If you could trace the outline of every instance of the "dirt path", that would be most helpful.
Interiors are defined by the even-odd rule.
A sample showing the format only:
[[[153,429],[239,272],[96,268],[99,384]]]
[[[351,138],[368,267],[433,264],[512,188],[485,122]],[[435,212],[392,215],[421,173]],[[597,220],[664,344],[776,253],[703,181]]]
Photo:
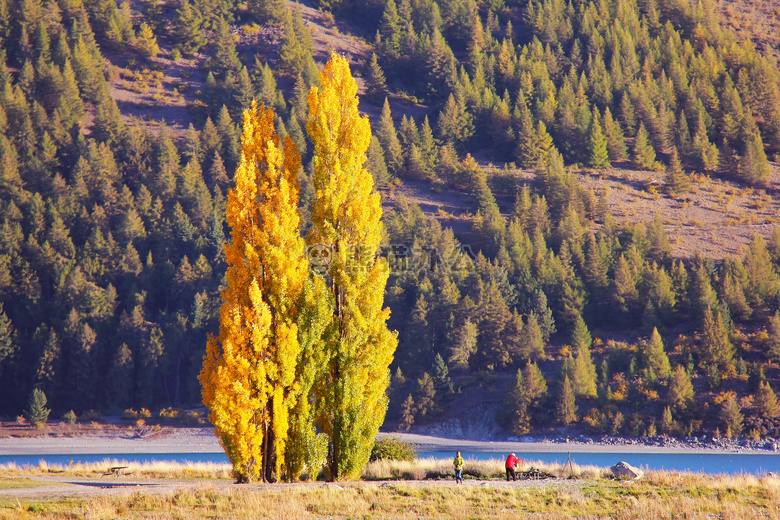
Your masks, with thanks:
[[[135,493],[154,494],[172,494],[179,490],[187,490],[191,491],[204,489],[225,490],[238,487],[232,480],[138,478],[126,477],[83,477],[26,476],[22,477],[8,477],[6,481],[24,480],[23,487],[2,490],[3,480],[0,478],[0,500],[25,501],[59,500],[70,498],[82,499],[96,497],[131,495]],[[250,491],[277,490],[281,487],[340,489],[347,487],[382,487],[395,486],[418,487],[456,487],[454,480],[405,480],[401,481],[363,481],[343,483],[309,482],[290,484],[243,484],[240,489]],[[565,489],[580,488],[588,484],[588,480],[553,479],[537,480],[519,480],[515,482],[509,482],[502,480],[481,480],[465,478],[463,487],[517,488],[532,489]]]

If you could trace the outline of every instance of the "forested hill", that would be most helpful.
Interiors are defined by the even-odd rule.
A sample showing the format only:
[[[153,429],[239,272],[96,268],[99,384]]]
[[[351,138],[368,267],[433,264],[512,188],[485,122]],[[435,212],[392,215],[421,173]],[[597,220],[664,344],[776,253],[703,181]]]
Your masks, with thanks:
[[[0,0],[0,230],[0,413],[18,415],[33,388],[42,388],[55,412],[199,406],[198,374],[208,332],[216,332],[223,258],[225,196],[240,153],[240,112],[255,98],[276,110],[278,131],[293,137],[308,165],[311,149],[305,130],[307,91],[318,82],[315,58],[327,57],[327,48],[348,49],[364,85],[363,106],[375,116],[368,166],[389,199],[386,244],[445,256],[464,243],[476,253],[473,263],[451,267],[419,257],[391,277],[386,297],[400,341],[393,369],[390,424],[407,428],[433,419],[468,392],[511,379],[505,402],[496,407],[505,432],[522,433],[535,426],[576,424],[593,430],[638,435],[706,432],[777,434],[780,347],[780,234],[771,215],[760,222],[767,230],[736,257],[717,262],[697,254],[683,260],[673,256],[663,215],[642,225],[619,217],[608,192],[584,181],[621,168],[653,199],[695,204],[702,185],[713,181],[750,200],[756,215],[775,202],[778,179],[769,160],[780,153],[780,75],[776,63],[727,31],[710,1],[572,1],[374,0],[366,3],[321,2],[317,26],[305,23],[301,8],[278,0],[137,2],[118,5],[110,0]],[[459,193],[470,202],[456,219],[442,211],[434,218],[403,195],[404,182],[443,195]],[[308,167],[300,174],[305,195],[311,196]]]

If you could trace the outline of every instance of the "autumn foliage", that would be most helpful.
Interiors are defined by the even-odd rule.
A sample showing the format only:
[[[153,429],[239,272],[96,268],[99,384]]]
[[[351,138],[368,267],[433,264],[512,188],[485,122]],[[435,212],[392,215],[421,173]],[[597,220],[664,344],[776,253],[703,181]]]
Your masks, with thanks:
[[[387,262],[376,258],[382,230],[380,196],[374,189],[372,177],[363,165],[371,137],[369,121],[358,112],[357,87],[345,58],[333,55],[321,74],[322,89],[313,88],[309,95],[309,118],[307,129],[314,143],[313,178],[315,193],[312,209],[312,228],[308,237],[310,243],[327,247],[333,254],[326,273],[331,295],[334,299],[333,321],[324,345],[330,354],[320,401],[319,427],[330,437],[326,474],[330,479],[347,480],[358,478],[369,457],[373,441],[384,418],[387,407],[386,389],[389,383],[389,366],[398,341],[386,326],[390,310],[383,307],[384,291],[389,274]]]
[[[355,83],[345,59],[333,56],[321,75],[322,89],[313,88],[309,98],[310,110],[309,133],[315,146],[314,169],[315,196],[312,208],[313,226],[308,238],[311,244],[334,251],[326,273],[309,273],[298,213],[300,156],[290,137],[283,142],[275,132],[273,111],[253,104],[244,114],[241,160],[227,201],[227,222],[231,229],[231,242],[224,247],[228,265],[218,337],[210,337],[200,378],[204,402],[211,411],[210,418],[240,481],[297,479],[306,466],[315,477],[327,453],[326,475],[332,479],[355,479],[362,473],[387,406],[388,369],[397,341],[386,325],[390,310],[383,308],[384,289],[389,272],[387,264],[374,259],[381,236],[381,205],[371,177],[363,166],[371,134],[367,119],[358,115]],[[313,429],[315,418],[324,435]]]

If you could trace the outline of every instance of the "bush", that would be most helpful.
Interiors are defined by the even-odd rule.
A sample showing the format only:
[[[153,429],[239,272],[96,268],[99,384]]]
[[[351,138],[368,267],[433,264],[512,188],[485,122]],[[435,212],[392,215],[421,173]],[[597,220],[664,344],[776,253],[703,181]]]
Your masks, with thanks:
[[[101,412],[97,410],[91,409],[93,410],[88,410],[83,412],[80,418],[83,421],[88,422],[86,421],[94,422],[100,420],[103,416]]]
[[[71,425],[75,424],[77,420],[77,416],[73,410],[70,410],[62,416],[62,420],[66,423]]]
[[[376,441],[372,449],[369,461],[384,460],[414,461],[417,456],[417,451],[415,445],[402,441],[396,437],[383,437]]]
[[[167,421],[173,421],[179,419],[182,414],[181,410],[173,407],[167,407],[169,408],[164,408],[159,411],[158,416],[160,420]]]

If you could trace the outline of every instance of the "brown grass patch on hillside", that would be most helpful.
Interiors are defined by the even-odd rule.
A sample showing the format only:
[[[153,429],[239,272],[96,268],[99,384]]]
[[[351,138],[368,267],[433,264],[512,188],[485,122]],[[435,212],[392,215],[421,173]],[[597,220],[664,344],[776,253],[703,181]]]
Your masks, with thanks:
[[[741,249],[748,244],[754,234],[761,234],[766,240],[780,223],[780,165],[770,162],[772,170],[765,188],[752,188],[729,180],[692,173],[691,192],[673,198],[664,192],[664,173],[636,170],[626,167],[612,167],[602,170],[584,170],[575,172],[580,183],[597,194],[605,191],[608,204],[618,224],[622,226],[652,221],[658,214],[662,220],[675,258],[687,259],[698,253],[716,260],[741,254]],[[418,204],[425,214],[438,219],[443,227],[451,227],[460,240],[469,240],[476,201],[472,195],[452,190],[436,191],[430,183],[419,181],[404,181],[401,185],[385,189],[383,195],[385,211],[389,211],[397,197],[402,194],[410,201]],[[502,213],[509,217],[513,202],[512,198],[504,197],[497,199]],[[518,186],[534,180],[533,172],[516,170]],[[499,170],[483,163],[489,174]]]

